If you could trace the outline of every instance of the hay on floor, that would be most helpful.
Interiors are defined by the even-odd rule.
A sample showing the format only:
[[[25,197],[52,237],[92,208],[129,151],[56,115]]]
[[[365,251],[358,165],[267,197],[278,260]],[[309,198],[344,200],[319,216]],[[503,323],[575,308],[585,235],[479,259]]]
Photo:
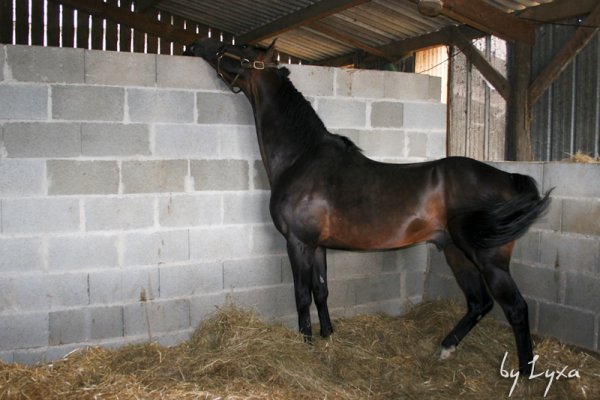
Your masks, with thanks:
[[[0,363],[0,399],[312,399],[498,399],[507,399],[514,379],[501,378],[500,367],[504,354],[508,351],[508,368],[516,368],[516,358],[512,331],[506,326],[486,317],[468,336],[451,359],[440,362],[438,344],[462,314],[462,306],[446,301],[420,304],[403,317],[371,315],[336,320],[334,337],[326,340],[316,338],[312,345],[305,344],[299,335],[287,328],[262,322],[255,314],[229,306],[221,310],[199,327],[189,342],[168,348],[153,344],[127,346],[118,350],[92,349],[79,351],[48,365],[32,367]],[[552,383],[545,399],[600,399],[600,360],[591,354],[575,351],[551,339],[536,340],[535,353],[541,355],[535,371],[553,371],[568,366],[566,373],[576,368],[581,378],[569,380],[562,378]],[[511,397],[519,399],[542,399],[549,379],[529,380],[521,377]]]

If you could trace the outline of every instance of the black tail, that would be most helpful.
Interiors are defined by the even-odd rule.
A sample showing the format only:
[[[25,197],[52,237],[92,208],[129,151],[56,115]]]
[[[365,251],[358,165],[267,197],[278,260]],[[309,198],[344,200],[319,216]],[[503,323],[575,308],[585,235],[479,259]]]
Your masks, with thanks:
[[[544,215],[547,210],[551,200],[550,196],[552,188],[541,198],[534,179],[528,176],[519,174],[511,174],[518,194],[508,200],[493,198],[486,199],[476,208],[463,215],[465,224],[463,228],[464,237],[473,247],[482,249],[498,247],[515,240],[524,235],[530,226],[539,218]]]

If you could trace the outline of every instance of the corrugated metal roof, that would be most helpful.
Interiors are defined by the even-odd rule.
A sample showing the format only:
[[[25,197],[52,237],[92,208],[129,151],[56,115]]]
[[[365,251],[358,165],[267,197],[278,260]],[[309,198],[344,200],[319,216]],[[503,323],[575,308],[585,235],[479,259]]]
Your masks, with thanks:
[[[414,1],[408,0],[372,0],[323,18],[316,23],[310,23],[276,35],[278,39],[278,50],[308,62],[317,62],[353,53],[357,50],[357,46],[353,45],[353,41],[376,48],[408,38],[424,35],[458,23],[443,16],[432,18],[420,14]],[[238,37],[279,19],[303,10],[320,2],[319,0],[224,0],[220,1],[204,0],[165,0],[158,3],[156,8],[192,20],[219,31]],[[484,0],[507,13],[553,1],[548,0]],[[335,38],[325,30],[334,30],[337,34]],[[261,40],[261,44],[269,44],[272,38]]]

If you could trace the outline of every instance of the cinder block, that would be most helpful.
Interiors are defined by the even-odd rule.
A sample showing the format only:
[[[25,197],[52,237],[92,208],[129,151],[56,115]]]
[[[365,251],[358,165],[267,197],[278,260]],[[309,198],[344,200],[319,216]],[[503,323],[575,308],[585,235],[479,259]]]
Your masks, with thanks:
[[[592,164],[574,163],[544,163],[544,178],[543,187],[545,192],[554,186],[553,196],[586,197],[600,198],[600,185],[594,185],[589,182],[600,182],[600,170],[597,165]]]
[[[519,263],[513,263],[510,269],[513,277],[523,295],[540,299],[551,302],[559,302],[560,297],[561,277],[561,271],[544,268],[534,267]]]
[[[333,83],[334,81],[334,75],[337,71],[333,68],[316,66],[298,65],[291,65],[285,65],[290,71],[290,75],[289,77],[295,87],[305,96],[334,96],[334,91]]]
[[[423,297],[426,275],[425,271],[407,271],[403,274],[404,276],[404,286],[401,294],[403,298],[411,298],[417,296]]]
[[[48,195],[55,195],[90,194],[117,194],[119,185],[119,175],[118,166],[115,161],[86,161],[64,160],[48,160],[47,165],[48,187]]]
[[[191,195],[179,195],[175,196],[171,195],[167,198],[164,197],[159,200],[159,222],[160,226],[175,227],[213,225],[222,223],[221,208],[222,208],[221,199],[221,195],[217,194],[198,193]]]
[[[155,126],[155,137],[153,155],[166,156],[217,157],[219,150],[219,127],[204,125],[163,124]]]
[[[190,307],[189,302],[186,298],[185,300],[176,300],[145,302],[124,306],[125,336],[136,335],[148,335],[149,339],[153,339],[155,334],[162,332],[166,332],[186,329],[190,327]]]
[[[48,266],[51,271],[60,270],[79,270],[93,268],[113,268],[118,266],[117,241],[117,236],[86,235],[88,236],[63,236],[48,239]]]
[[[11,350],[24,348],[48,346],[48,337],[49,317],[46,311],[41,313],[20,313],[16,315],[0,315],[0,350]]]
[[[150,155],[149,126],[141,124],[96,123],[83,123],[81,129],[81,153],[86,156],[123,156]]]
[[[338,127],[336,128],[349,128],[366,127],[366,105],[363,101],[340,99],[328,99],[324,98],[319,100],[317,107],[317,114],[323,121],[328,128]]]
[[[14,352],[10,350],[8,351],[0,351],[0,361],[6,364],[10,364],[14,362],[19,362],[14,360]],[[0,53],[0,68],[2,65],[2,56]],[[0,82],[2,79],[2,72],[0,69]],[[0,51],[2,51],[1,47]]]
[[[403,125],[404,104],[399,102],[381,101],[371,103],[371,126],[375,127],[396,128],[401,128]]]
[[[18,158],[55,157],[75,157],[79,156],[81,151],[80,130],[79,124],[75,123],[10,123],[4,125],[4,144],[8,157]]]
[[[88,309],[90,329],[89,339],[94,340],[98,340],[114,338],[119,338],[124,336],[124,321],[123,308],[120,306],[114,306],[112,307],[96,307]]]
[[[18,350],[13,353],[14,357],[14,362],[23,365],[39,366],[40,364],[44,364],[48,362],[47,353],[48,347],[38,347],[40,348],[26,349]]]
[[[175,266],[163,266],[159,268],[160,284],[160,297],[164,299],[176,297],[186,297],[221,291],[223,288],[223,267],[221,263],[201,263],[203,264]]]
[[[189,260],[188,237],[188,230],[179,230],[177,231],[159,231],[152,233],[129,233],[124,235],[124,261],[125,265],[156,265],[158,264]]]
[[[68,272],[59,274],[48,274],[44,282],[47,286],[47,302],[50,309],[65,307],[87,306],[89,303],[89,295],[88,274],[79,272],[75,273]]]
[[[403,126],[408,129],[427,129],[446,130],[446,105],[439,103],[421,103],[405,102],[403,108]]]
[[[194,94],[191,92],[172,90],[148,89],[135,89],[131,88],[127,90],[127,101],[128,105],[129,119],[134,122],[165,122],[188,123],[194,122]]]
[[[3,254],[0,258],[0,273],[33,271],[42,269],[43,265],[42,254],[42,242],[40,238],[0,238],[0,254]]]
[[[152,161],[126,161],[122,163],[122,175],[123,193],[143,193],[166,192],[185,192],[185,180],[188,170],[188,162],[185,160],[154,160]]]
[[[150,301],[159,297],[159,276],[158,267],[145,267],[137,268],[128,266],[125,270],[116,269],[93,272],[89,272],[89,291],[91,304],[105,304],[136,301]]]
[[[410,157],[427,157],[429,149],[428,146],[428,140],[429,138],[427,134],[423,132],[414,131],[406,132],[407,142],[407,155]]]
[[[52,118],[59,120],[114,121],[122,121],[124,116],[124,102],[125,94],[123,88],[98,86],[71,86],[55,85],[51,87],[52,99]]]
[[[219,143],[219,158],[228,159],[248,159],[257,160],[261,158],[255,127],[243,125],[233,125],[231,126],[221,126],[217,127]]]
[[[238,260],[225,261],[223,265],[224,275],[224,285],[225,289],[258,286],[268,286],[282,283],[281,257],[261,257],[261,258]]]
[[[270,185],[267,173],[264,165],[262,161],[256,161],[251,164],[252,168],[250,172],[251,175],[252,187],[255,190],[270,190]]]
[[[4,234],[25,234],[30,233],[37,234],[53,232],[79,231],[79,201],[75,199],[64,198],[58,199],[48,199],[44,198],[38,199],[31,198],[31,199],[18,199],[13,200],[9,199],[2,200],[2,226]]]
[[[85,219],[86,231],[105,230],[125,230],[146,228],[154,226],[154,199],[149,197],[98,197],[84,200]]]
[[[13,79],[23,82],[77,83],[83,83],[84,71],[84,52],[80,49],[32,46],[18,46],[7,46],[6,49],[7,56],[6,61],[11,71]]]
[[[352,307],[356,305],[356,288],[361,285],[362,279],[336,279],[332,280],[329,280],[328,285],[329,294],[328,299],[328,305],[331,309],[343,307],[346,308]],[[293,287],[290,287],[289,297],[294,298],[294,291]]]
[[[5,312],[10,312],[37,311],[48,309],[47,288],[47,283],[43,274],[39,273],[32,273],[16,275],[14,274],[8,276],[4,275],[0,277],[0,313]]]
[[[0,159],[0,196],[4,197],[21,196],[42,195],[45,191],[45,181],[44,177],[45,173],[45,164],[42,160],[12,159]]]
[[[4,81],[5,57],[5,45],[0,45],[0,82]]]
[[[566,273],[566,290],[565,301],[566,305],[573,306],[582,309],[597,313],[600,309],[600,277],[574,273]]]
[[[454,276],[452,271],[446,260],[444,252],[433,245],[429,245],[429,274],[438,275],[454,279]]]
[[[217,312],[219,308],[225,305],[227,301],[225,292],[221,292],[217,293],[191,297],[189,300],[190,302],[191,328],[196,328],[205,320]]]
[[[567,199],[563,199],[552,196],[551,199],[550,205],[545,215],[536,221],[531,227],[535,229],[547,230],[560,231],[562,228],[562,223],[563,203]]]
[[[239,160],[191,160],[191,175],[194,180],[195,190],[249,190],[249,166],[247,161]]]
[[[224,224],[240,224],[267,223],[271,222],[271,218],[269,210],[269,203],[270,193],[261,191],[253,192],[229,193],[223,196],[224,220]]]
[[[392,273],[390,274],[382,274],[370,276],[363,279],[361,284],[356,286],[356,300],[357,304],[361,304],[398,298],[401,296],[401,274],[397,273]]]
[[[4,84],[0,86],[0,119],[4,119],[9,120],[13,119],[18,120],[48,120],[48,87],[45,85],[23,84]]]
[[[428,300],[445,299],[454,299],[463,300],[464,296],[454,278],[444,276],[436,274],[428,273],[425,283],[424,298]]]
[[[254,125],[254,118],[251,106],[245,96],[226,93],[201,92],[197,94],[197,106],[198,118],[196,122],[200,124],[224,124],[247,125]]]
[[[541,189],[541,185],[543,184],[544,166],[544,162],[517,162],[499,161],[494,162],[489,162],[489,164],[503,171],[510,173],[517,173],[526,175],[530,176],[535,179],[538,185],[538,189],[542,190]]]
[[[361,131],[358,144],[364,151],[365,155],[374,158],[400,158],[405,157],[405,135],[403,131],[395,130],[375,130],[373,131]]]
[[[252,255],[272,255],[287,254],[286,245],[285,240],[272,223],[252,226]]]
[[[340,69],[336,71],[336,95],[357,98],[384,98],[384,72],[371,70]]]
[[[278,285],[276,286],[234,290],[230,294],[232,300],[235,304],[244,308],[256,311],[261,317],[270,318],[282,316],[296,313],[293,287],[290,285]]]
[[[73,310],[58,311],[50,312],[49,319],[49,335],[48,344],[52,346],[84,342],[90,338],[90,331],[89,320],[84,309],[71,309]]]
[[[422,74],[407,73],[386,71],[384,73],[384,93],[383,97],[407,101],[434,101],[439,102],[441,98],[441,79]]]
[[[423,243],[404,248],[400,250],[392,252],[387,252],[387,254],[396,254],[396,262],[400,270],[407,271],[426,271],[427,269],[429,257],[428,252],[428,246]]]
[[[159,87],[190,89],[195,89],[215,91],[227,91],[229,90],[218,77],[214,69],[205,61],[197,57],[178,57],[162,55],[156,55],[157,67],[157,83]]]
[[[579,234],[600,236],[600,201],[591,201],[573,200],[563,199],[562,218],[562,230],[568,232],[579,233]],[[600,237],[598,239],[600,242]]]
[[[594,331],[595,317],[594,313],[584,311],[574,308],[556,304],[539,302],[539,318],[538,329],[540,333],[553,336],[563,341],[590,349],[593,349],[594,343]]]
[[[339,279],[360,276],[368,276],[380,273],[382,270],[384,252],[357,252],[334,250],[330,249],[327,251],[328,263],[328,274],[331,279]]]
[[[429,159],[437,159],[441,158],[446,157],[447,139],[446,132],[432,131],[427,134],[428,140],[427,150],[426,154]]]
[[[540,250],[541,252],[540,259],[542,263],[550,268],[560,269],[562,271],[595,274],[600,273],[600,242],[596,237],[591,238],[557,233],[553,232],[542,232]]]
[[[89,84],[115,85],[124,86],[154,86],[156,82],[156,56],[148,54],[86,50],[85,53],[85,82]]]
[[[245,257],[250,256],[250,240],[251,230],[249,226],[239,225],[237,226],[225,226],[221,227],[213,226],[209,228],[193,229],[190,230],[190,258],[193,260],[199,260],[204,261],[230,259]]]

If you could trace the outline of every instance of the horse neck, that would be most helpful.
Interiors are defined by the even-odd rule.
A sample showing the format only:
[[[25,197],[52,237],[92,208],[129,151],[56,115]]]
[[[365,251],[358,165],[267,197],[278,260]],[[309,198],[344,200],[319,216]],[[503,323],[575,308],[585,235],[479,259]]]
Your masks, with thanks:
[[[276,76],[262,77],[247,95],[253,107],[257,133],[261,154],[271,185],[291,166],[305,153],[314,149],[320,143],[322,138],[327,132],[322,122],[310,104],[285,76]]]

